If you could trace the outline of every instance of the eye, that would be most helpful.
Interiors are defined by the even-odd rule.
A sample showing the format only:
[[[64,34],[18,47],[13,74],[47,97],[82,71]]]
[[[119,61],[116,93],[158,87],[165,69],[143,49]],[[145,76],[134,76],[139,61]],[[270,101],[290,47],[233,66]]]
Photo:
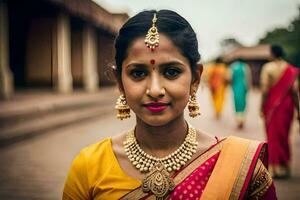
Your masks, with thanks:
[[[140,79],[146,76],[147,76],[147,71],[143,70],[139,70],[135,69],[131,71],[130,74],[134,79]]]
[[[181,70],[176,68],[167,68],[164,72],[164,76],[168,78],[173,79],[177,77],[181,72]]]

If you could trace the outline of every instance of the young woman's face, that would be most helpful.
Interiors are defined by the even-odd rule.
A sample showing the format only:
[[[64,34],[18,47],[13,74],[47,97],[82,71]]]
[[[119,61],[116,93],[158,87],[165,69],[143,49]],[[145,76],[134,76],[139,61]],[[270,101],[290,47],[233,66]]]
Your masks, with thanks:
[[[147,124],[154,126],[159,126],[164,125],[175,119],[183,115],[184,108],[186,107],[191,92],[192,84],[192,74],[188,59],[184,57],[170,39],[162,34],[160,34],[160,41],[159,46],[153,51],[147,48],[144,42],[144,38],[139,38],[134,41],[128,51],[127,57],[122,64],[122,74],[121,76],[123,88],[129,107],[131,108],[138,118]]]

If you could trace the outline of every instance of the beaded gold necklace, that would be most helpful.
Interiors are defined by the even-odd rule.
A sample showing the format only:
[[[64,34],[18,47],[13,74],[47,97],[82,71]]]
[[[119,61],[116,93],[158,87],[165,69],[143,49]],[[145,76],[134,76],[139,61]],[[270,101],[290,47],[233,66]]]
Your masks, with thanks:
[[[126,154],[133,165],[142,173],[147,173],[145,178],[142,182],[142,190],[145,192],[149,192],[153,193],[156,197],[156,199],[164,199],[167,193],[174,189],[174,184],[173,180],[169,177],[169,173],[173,171],[178,170],[188,162],[196,151],[198,144],[196,138],[197,136],[196,131],[193,127],[189,126],[188,129],[188,133],[186,136],[184,141],[179,148],[172,153],[162,158],[158,158],[150,155],[143,151],[139,145],[134,134],[134,130],[129,131],[124,142],[123,143]]]

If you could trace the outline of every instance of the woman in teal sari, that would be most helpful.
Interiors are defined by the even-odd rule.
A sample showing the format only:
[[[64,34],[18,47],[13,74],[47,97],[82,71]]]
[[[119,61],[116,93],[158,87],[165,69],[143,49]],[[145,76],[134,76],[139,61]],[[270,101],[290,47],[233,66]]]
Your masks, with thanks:
[[[240,60],[237,60],[230,65],[231,75],[231,82],[234,100],[235,109],[237,125],[240,130],[244,127],[244,117],[247,103],[246,101],[249,85],[250,87],[250,71],[248,65]]]

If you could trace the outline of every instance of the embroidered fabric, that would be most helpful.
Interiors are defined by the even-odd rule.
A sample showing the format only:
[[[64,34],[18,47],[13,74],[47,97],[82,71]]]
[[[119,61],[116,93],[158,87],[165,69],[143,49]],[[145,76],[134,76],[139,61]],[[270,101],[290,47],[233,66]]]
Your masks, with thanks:
[[[253,177],[252,178],[249,190],[249,199],[261,199],[267,191],[271,185],[272,183],[272,178],[270,174],[260,159],[259,159],[255,168]]]

